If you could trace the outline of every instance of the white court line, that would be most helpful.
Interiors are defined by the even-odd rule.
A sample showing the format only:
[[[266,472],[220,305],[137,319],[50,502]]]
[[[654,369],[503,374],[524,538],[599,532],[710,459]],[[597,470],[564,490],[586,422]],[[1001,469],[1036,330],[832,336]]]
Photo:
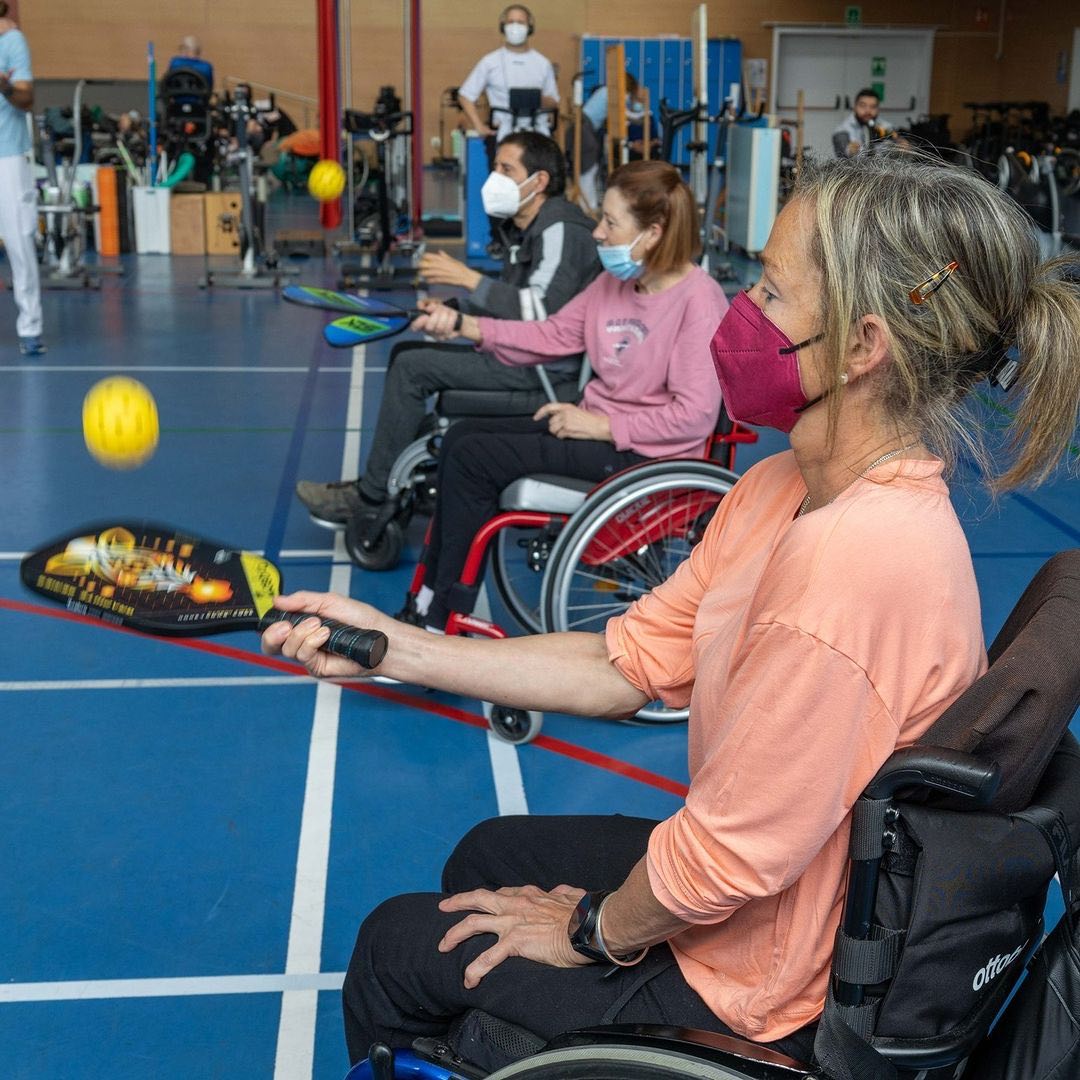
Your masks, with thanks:
[[[297,858],[297,867],[286,962],[286,975],[320,970],[341,696],[341,686],[323,682],[317,689]],[[312,1077],[318,1001],[318,989],[296,989],[283,992],[275,1059],[274,1080],[298,1080]],[[346,415],[347,430],[342,453],[342,478],[354,477],[359,455],[359,427],[363,406],[366,348],[362,345],[353,348]],[[334,564],[330,577],[329,590],[349,596],[351,563]],[[334,554],[344,556],[344,532],[337,530],[334,537]]]
[[[4,681],[0,683],[0,692],[78,691],[103,690],[194,688],[229,688],[247,686],[293,685],[299,683],[319,683],[313,676],[285,675],[281,676],[162,678]]]
[[[244,975],[102,980],[83,980],[0,984],[0,1003],[163,997],[292,992],[301,991],[316,993],[321,990],[338,991],[343,983],[344,972],[334,973],[317,973]]]
[[[499,816],[516,815],[525,815],[529,813],[517,746],[498,738],[489,727],[487,741]],[[478,595],[475,611],[479,618],[490,619],[491,614],[486,592],[486,586],[482,585]],[[490,719],[491,706],[490,702],[481,702],[485,718]]]

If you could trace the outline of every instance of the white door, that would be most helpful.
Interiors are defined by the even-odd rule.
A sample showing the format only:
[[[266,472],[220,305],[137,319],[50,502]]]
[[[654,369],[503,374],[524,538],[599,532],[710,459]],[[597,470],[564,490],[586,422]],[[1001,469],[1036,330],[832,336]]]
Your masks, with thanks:
[[[865,87],[876,88],[882,97],[881,117],[895,127],[903,127],[928,110],[934,34],[933,29],[893,30],[788,27],[778,26],[774,27],[771,94],[772,111],[785,118],[795,118],[798,90],[803,90],[805,114],[804,144],[820,157],[832,156],[832,132],[851,110],[856,92]]]

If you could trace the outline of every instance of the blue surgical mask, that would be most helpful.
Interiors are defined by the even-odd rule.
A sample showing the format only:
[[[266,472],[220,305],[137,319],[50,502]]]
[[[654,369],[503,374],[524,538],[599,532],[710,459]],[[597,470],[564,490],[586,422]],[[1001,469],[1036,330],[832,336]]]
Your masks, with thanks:
[[[632,256],[632,250],[644,234],[642,231],[631,244],[607,246],[601,244],[597,246],[598,254],[603,268],[621,281],[628,281],[640,277],[644,268],[643,260],[635,260]]]

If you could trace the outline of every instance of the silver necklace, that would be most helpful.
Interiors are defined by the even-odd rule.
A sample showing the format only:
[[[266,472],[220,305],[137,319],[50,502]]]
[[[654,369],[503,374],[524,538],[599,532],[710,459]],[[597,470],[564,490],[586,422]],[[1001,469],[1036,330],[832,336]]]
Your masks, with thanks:
[[[895,449],[881,456],[872,462],[857,475],[863,478],[871,471],[880,465],[915,447],[918,443],[913,443]],[[803,516],[808,510],[811,499],[811,495],[808,491],[797,512],[796,517]],[[829,505],[841,493],[839,492],[823,505]]]

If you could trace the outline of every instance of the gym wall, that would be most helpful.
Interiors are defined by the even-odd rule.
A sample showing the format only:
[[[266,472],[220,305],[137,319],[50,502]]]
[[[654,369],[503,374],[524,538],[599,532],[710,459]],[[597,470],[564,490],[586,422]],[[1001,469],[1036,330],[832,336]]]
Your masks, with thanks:
[[[219,88],[230,75],[265,83],[300,95],[315,96],[315,7],[311,0],[192,0],[184,6],[133,0],[99,0],[90,6],[79,0],[22,0],[18,16],[31,44],[35,74],[41,78],[146,78],[146,42],[152,38],[162,67],[184,35],[195,34],[202,42],[204,56],[214,64]],[[1073,28],[1080,20],[1061,0],[1007,0],[1003,57],[996,61],[999,5],[991,0],[950,0],[909,8],[889,0],[861,0],[863,24],[937,26],[930,111],[950,113],[954,138],[965,133],[969,117],[964,100],[1047,99],[1055,111],[1065,110]],[[531,4],[538,25],[532,43],[557,64],[564,103],[569,103],[570,80],[577,67],[579,35],[647,36],[662,33],[689,35],[694,0],[537,0]],[[438,103],[443,88],[459,85],[480,55],[500,44],[496,23],[502,0],[423,0],[423,124],[427,158],[433,154],[429,140],[438,132]],[[403,88],[402,4],[397,0],[351,0],[353,106],[370,109],[381,84]],[[771,31],[765,23],[841,23],[846,0],[713,0],[709,4],[709,35],[740,37],[745,57],[771,57]],[[302,107],[283,98],[281,104],[302,124]]]

